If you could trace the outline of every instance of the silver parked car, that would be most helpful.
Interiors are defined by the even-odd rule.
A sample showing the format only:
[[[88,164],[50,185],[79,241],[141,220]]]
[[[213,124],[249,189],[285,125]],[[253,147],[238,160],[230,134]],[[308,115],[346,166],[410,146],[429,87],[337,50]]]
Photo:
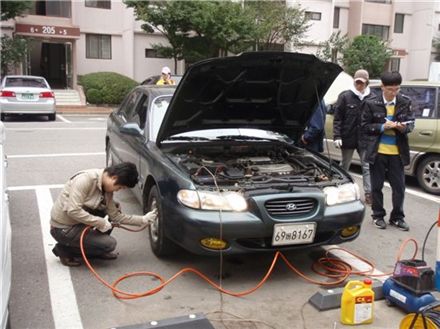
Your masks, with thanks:
[[[6,115],[26,114],[47,115],[50,121],[54,121],[56,118],[56,106],[54,94],[46,80],[42,77],[37,76],[17,75],[8,75],[3,78],[0,90],[0,106],[1,120],[4,121]]]

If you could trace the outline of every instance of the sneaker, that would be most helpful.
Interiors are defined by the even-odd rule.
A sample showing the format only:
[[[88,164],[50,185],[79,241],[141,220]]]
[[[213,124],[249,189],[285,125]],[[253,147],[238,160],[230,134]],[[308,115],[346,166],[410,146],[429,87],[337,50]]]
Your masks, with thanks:
[[[374,225],[380,229],[386,229],[387,226],[384,220],[385,219],[379,218],[381,219],[373,219],[374,223]]]
[[[372,204],[372,197],[371,193],[365,193],[365,204],[369,206],[373,205]]]
[[[409,231],[409,227],[407,223],[402,219],[392,220],[391,218],[389,221],[389,224],[398,228],[403,231]]]
[[[97,258],[105,260],[113,260],[117,259],[118,255],[116,253],[110,252],[106,252],[108,253],[104,253],[97,256],[95,257]]]

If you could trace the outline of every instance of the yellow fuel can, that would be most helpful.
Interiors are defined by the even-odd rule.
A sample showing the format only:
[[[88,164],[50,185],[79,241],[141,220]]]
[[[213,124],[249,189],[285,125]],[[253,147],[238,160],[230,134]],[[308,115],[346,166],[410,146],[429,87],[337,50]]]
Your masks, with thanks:
[[[341,323],[349,325],[368,324],[373,322],[374,300],[374,292],[372,288],[372,280],[368,279],[362,280],[364,281],[352,280],[347,283],[344,289],[341,300]]]

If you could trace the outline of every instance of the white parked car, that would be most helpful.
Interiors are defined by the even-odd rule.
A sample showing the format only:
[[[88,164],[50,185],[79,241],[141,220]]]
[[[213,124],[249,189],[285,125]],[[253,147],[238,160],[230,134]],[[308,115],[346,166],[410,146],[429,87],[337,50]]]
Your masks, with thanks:
[[[56,118],[56,106],[54,94],[46,80],[42,77],[37,76],[17,75],[8,75],[3,78],[0,89],[0,106],[1,120],[4,121],[6,115],[26,114],[47,115],[49,120],[53,122]]]
[[[0,122],[0,159],[1,163],[0,168],[0,263],[1,269],[0,275],[1,281],[0,279],[1,304],[0,302],[1,329],[8,328],[8,318],[9,320],[8,304],[11,286],[11,230],[9,213],[8,196],[6,190],[6,180],[5,169],[7,165],[6,158],[4,154],[4,145],[3,145],[5,138],[4,126],[2,122]]]

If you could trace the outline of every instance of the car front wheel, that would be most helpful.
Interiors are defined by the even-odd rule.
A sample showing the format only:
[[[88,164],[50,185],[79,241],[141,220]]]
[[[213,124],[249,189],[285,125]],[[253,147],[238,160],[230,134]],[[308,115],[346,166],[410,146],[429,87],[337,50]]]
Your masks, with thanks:
[[[55,121],[56,119],[56,115],[54,112],[53,114],[49,114],[48,116],[48,120],[51,121]]]
[[[150,191],[148,198],[146,209],[143,211],[148,212],[157,209],[158,214],[154,222],[150,224],[149,229],[149,235],[150,245],[153,252],[156,256],[160,258],[172,254],[175,250],[175,244],[165,236],[164,229],[164,221],[162,207],[158,190],[156,186],[153,186]]]
[[[440,195],[440,156],[436,155],[430,155],[422,161],[418,167],[417,172],[417,178],[420,185],[424,190],[428,192],[433,194]]]

